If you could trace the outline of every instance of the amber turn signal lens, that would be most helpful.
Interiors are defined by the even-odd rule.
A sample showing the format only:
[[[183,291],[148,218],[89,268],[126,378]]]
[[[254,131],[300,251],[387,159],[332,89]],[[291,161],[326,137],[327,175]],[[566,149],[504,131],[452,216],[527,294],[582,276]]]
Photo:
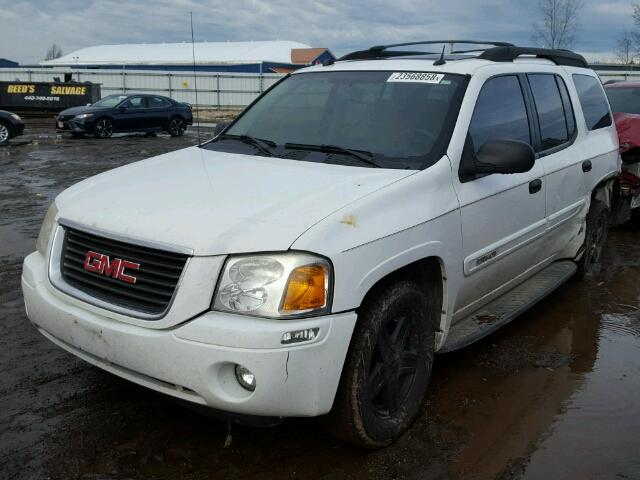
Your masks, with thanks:
[[[322,265],[311,265],[296,268],[291,274],[289,278],[282,308],[282,311],[301,311],[321,308],[326,305],[326,289],[328,272],[326,266]]]

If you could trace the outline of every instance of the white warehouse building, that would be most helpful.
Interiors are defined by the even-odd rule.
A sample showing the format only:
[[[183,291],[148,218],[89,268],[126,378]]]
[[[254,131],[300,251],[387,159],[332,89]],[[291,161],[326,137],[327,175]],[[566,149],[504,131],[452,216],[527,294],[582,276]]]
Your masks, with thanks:
[[[327,48],[314,48],[302,43],[290,41],[256,41],[254,42],[198,42],[194,43],[196,70],[203,72],[282,73],[286,73],[305,66],[320,63],[335,59]],[[69,67],[73,69],[100,69],[176,71],[193,70],[193,52],[191,43],[161,43],[151,44],[106,45],[83,48],[53,60],[40,62],[41,67]]]

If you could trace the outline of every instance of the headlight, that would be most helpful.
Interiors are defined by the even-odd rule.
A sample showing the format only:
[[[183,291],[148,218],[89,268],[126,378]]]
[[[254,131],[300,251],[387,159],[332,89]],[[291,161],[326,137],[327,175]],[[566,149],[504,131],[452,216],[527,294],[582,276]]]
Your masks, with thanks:
[[[232,256],[227,260],[214,297],[213,310],[247,314],[271,318],[283,318],[316,315],[328,312],[330,308],[330,302],[332,271],[329,261],[321,257],[305,253],[291,253]]]
[[[78,119],[84,119],[88,118],[93,117],[93,114],[91,113],[84,113],[86,114],[81,114],[76,116],[75,118]]]
[[[21,121],[21,117],[19,115],[15,114],[11,114],[11,118],[12,116],[15,120],[20,121]]]
[[[36,246],[38,252],[45,257],[46,257],[48,247],[50,238],[55,222],[58,210],[56,205],[54,201],[49,208],[45,216],[37,239]]]

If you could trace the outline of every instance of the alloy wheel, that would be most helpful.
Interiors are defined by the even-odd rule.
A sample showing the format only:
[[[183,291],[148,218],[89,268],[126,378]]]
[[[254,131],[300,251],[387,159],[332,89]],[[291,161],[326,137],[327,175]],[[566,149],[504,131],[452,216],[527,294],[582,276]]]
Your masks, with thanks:
[[[111,122],[107,119],[102,119],[97,122],[95,127],[95,131],[98,137],[103,138],[110,137],[113,133],[113,126]]]
[[[171,135],[176,136],[181,136],[184,132],[185,128],[184,121],[179,118],[175,118],[171,120],[169,128],[170,132]]]
[[[3,143],[9,140],[9,131],[6,125],[0,123],[0,143]]]

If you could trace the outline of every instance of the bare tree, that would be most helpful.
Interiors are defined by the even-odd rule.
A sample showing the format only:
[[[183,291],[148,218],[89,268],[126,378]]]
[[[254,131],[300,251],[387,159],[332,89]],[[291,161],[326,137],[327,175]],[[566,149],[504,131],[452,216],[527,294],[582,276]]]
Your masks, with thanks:
[[[634,21],[637,26],[640,25],[640,4],[634,3],[633,5],[632,3],[633,10],[633,14],[632,14]]]
[[[618,61],[627,65],[633,63],[637,52],[637,35],[627,31],[622,33],[620,37],[618,38],[614,52]]]
[[[45,61],[54,59],[59,58],[63,55],[61,47],[55,43],[53,43],[49,48],[46,53],[45,57]]]
[[[560,48],[569,48],[572,46],[575,34],[578,24],[579,11],[582,4],[582,0],[539,0],[539,6],[540,20],[533,24],[534,33],[533,38],[535,42],[544,47],[553,49]]]

